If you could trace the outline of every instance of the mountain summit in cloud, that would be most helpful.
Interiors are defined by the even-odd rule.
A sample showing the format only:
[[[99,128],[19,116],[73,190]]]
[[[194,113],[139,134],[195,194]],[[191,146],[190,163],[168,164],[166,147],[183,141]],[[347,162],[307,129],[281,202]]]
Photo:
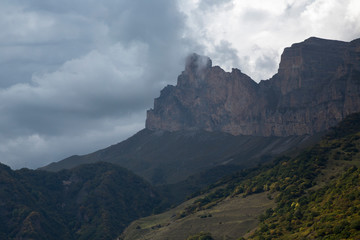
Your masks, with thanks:
[[[174,131],[200,129],[210,131],[219,131],[239,135],[282,136],[312,134],[323,131],[333,126],[351,113],[360,111],[360,39],[347,42],[329,40],[312,37],[303,42],[294,44],[283,52],[278,71],[271,79],[257,83],[237,69],[227,72],[217,66],[212,67],[210,58],[194,54],[188,57],[185,69],[178,78],[176,86],[168,86],[163,89],[159,98],[155,99],[154,108],[147,112],[146,128],[153,130],[161,130]]]

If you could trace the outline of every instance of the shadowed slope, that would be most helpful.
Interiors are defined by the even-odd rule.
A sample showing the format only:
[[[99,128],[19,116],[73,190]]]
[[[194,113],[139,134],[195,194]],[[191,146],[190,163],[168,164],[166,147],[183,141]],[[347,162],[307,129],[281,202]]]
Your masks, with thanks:
[[[234,136],[226,133],[199,131],[170,132],[164,131],[152,131],[145,129],[128,139],[120,143],[87,155],[81,156],[73,156],[59,162],[54,163],[42,168],[43,170],[56,171],[66,168],[71,168],[80,164],[101,161],[110,162],[122,166],[131,170],[155,184],[175,183],[184,180],[189,176],[218,166],[230,165],[237,165],[242,168],[254,166],[260,162],[270,159],[274,156],[295,147],[299,147],[307,141],[312,139],[308,136],[292,136],[284,138],[278,137],[242,136]]]
[[[65,170],[55,173],[25,169],[14,171],[0,164],[0,207],[0,239],[114,239],[128,223],[142,216],[146,216],[151,214],[160,201],[158,193],[142,179],[127,170],[109,163],[97,163],[95,164],[83,165],[71,170]]]

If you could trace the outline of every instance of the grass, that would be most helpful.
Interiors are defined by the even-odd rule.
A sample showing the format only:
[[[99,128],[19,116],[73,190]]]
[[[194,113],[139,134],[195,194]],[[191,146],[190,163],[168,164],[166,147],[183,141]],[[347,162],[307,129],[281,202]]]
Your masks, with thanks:
[[[192,235],[201,232],[210,232],[214,239],[234,239],[245,234],[255,228],[258,224],[258,217],[267,209],[275,206],[275,202],[267,197],[267,193],[254,194],[245,198],[241,195],[236,196],[231,198],[227,198],[214,207],[191,214],[179,219],[179,214],[188,206],[197,199],[192,199],[171,210],[161,214],[140,219],[134,222],[127,228],[122,236],[123,240],[137,239],[152,240],[168,239],[175,240],[183,240]]]
[[[332,156],[328,158],[326,166],[317,177],[315,180],[316,184],[311,188],[308,190],[317,190],[325,186],[331,180],[338,176],[344,172],[344,169],[348,168],[352,166],[356,166],[360,169],[360,154],[359,152],[353,155],[351,159],[351,161],[347,160],[343,160],[343,155],[344,157],[345,153],[341,148],[341,144],[339,147],[332,149],[330,154],[328,155]],[[360,138],[360,133],[356,133],[358,134],[354,134],[354,136],[359,136]],[[358,148],[356,149],[360,149],[360,145],[356,147]]]
[[[305,155],[309,159],[316,161],[322,159],[319,163],[316,176],[313,180],[313,185],[300,195],[290,195],[285,192],[280,193],[287,198],[283,198],[272,212],[263,217],[259,227],[250,238],[259,240],[266,239],[360,239],[360,189],[359,185],[360,173],[360,131],[359,119],[356,120],[334,130],[332,134],[327,136],[321,142]],[[360,118],[360,114],[356,117]]]

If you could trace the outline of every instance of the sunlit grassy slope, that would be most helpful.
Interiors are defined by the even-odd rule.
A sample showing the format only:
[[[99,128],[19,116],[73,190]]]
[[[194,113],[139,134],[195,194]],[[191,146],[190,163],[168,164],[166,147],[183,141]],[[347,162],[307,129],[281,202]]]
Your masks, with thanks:
[[[258,216],[267,209],[274,206],[274,201],[268,199],[265,193],[259,193],[245,198],[238,196],[224,199],[220,204],[207,209],[200,210],[195,213],[182,217],[183,211],[194,201],[193,199],[181,205],[176,208],[162,214],[140,219],[132,223],[123,235],[123,240],[142,239],[150,239],[154,240],[161,239],[184,240],[189,236],[198,233],[202,231],[206,232],[210,232],[215,239],[236,239],[237,236],[241,236],[245,234],[251,229],[257,226],[258,222]]]

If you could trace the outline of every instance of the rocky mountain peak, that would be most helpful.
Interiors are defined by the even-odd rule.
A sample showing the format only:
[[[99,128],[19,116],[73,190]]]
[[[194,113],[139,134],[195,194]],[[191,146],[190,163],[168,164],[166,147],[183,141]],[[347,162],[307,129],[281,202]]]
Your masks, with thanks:
[[[195,53],[193,53],[186,58],[185,65],[185,72],[184,70],[180,76],[179,75],[177,86],[181,87],[185,87],[185,88],[190,86],[194,87],[198,87],[202,85],[202,81],[203,83],[206,78],[205,77],[207,73],[211,68],[212,66],[212,62],[210,58],[208,57],[199,55]]]
[[[186,62],[185,71],[189,73],[199,73],[208,69],[212,67],[212,62],[210,58],[208,57],[199,55],[195,53],[193,53],[186,58]]]
[[[339,122],[348,114],[360,111],[360,41],[344,42],[311,37],[303,42],[294,44],[283,51],[277,74],[267,81],[262,81],[258,84],[239,70],[235,69],[230,73],[226,72],[217,66],[212,67],[210,58],[196,54],[190,55],[186,61],[185,71],[180,75],[176,86],[168,86],[161,93],[160,97],[155,99],[154,108],[147,112],[146,128],[153,130],[163,130],[174,131],[194,129],[201,129],[209,131],[219,131],[239,135],[282,136],[312,134],[325,130]]]
[[[294,44],[290,47],[285,49],[281,57],[281,60],[278,71],[279,77],[275,83],[282,93],[282,94],[286,94],[294,90],[302,88],[309,88],[314,89],[313,84],[320,85],[326,84],[329,78],[334,75],[339,66],[344,62],[344,54],[350,43],[323,39],[312,37],[303,42]]]

